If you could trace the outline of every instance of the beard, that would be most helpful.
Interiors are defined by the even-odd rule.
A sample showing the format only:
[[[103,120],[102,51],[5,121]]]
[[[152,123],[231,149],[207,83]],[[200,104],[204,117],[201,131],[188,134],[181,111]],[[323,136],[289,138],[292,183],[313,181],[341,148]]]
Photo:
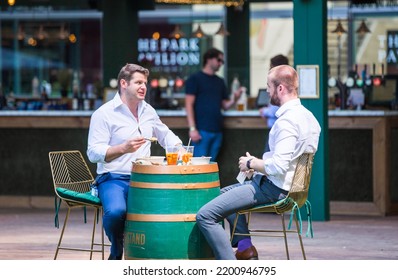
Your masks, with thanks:
[[[277,95],[277,91],[276,88],[273,92],[272,96],[271,94],[270,102],[272,105],[279,106],[279,108],[281,104],[280,100]]]

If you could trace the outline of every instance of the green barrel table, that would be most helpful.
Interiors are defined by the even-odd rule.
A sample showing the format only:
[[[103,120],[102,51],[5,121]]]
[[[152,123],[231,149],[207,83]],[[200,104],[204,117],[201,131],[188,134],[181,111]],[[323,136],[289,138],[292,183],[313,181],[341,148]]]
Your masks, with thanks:
[[[125,228],[125,236],[124,255],[125,259],[215,259],[212,251],[196,224],[196,213],[202,206],[220,194],[219,170],[217,163],[213,163],[202,165],[171,166],[163,165],[141,165],[133,164],[128,197],[127,214]]]

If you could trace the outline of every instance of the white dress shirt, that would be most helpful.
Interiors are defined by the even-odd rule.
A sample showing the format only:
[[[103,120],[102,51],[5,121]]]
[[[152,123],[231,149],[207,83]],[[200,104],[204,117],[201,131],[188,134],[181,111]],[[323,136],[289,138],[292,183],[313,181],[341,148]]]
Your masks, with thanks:
[[[280,108],[277,106],[269,104],[266,108],[263,108],[262,112],[262,116],[267,118],[267,125],[270,129],[272,127],[276,120],[275,112]]]
[[[108,148],[122,143],[129,139],[141,136],[147,138],[156,137],[159,143],[163,148],[167,145],[176,145],[182,142],[160,119],[154,108],[144,101],[140,102],[138,108],[138,120],[133,115],[126,105],[122,101],[118,92],[114,98],[103,105],[94,112],[91,117],[88,138],[88,144],[87,155],[90,161],[97,164],[97,174],[102,174],[108,172],[120,174],[131,174],[132,163],[137,158],[150,156],[150,152],[151,142],[149,141],[138,149],[137,152],[125,154],[109,162],[105,162],[105,156]]]
[[[277,119],[271,129],[269,135],[269,142],[270,152],[263,153],[264,166],[269,179],[277,186],[287,191],[289,191],[299,156],[304,153],[315,153],[317,150],[321,128],[318,122],[312,113],[301,104],[300,99],[295,99],[287,102],[278,109],[276,113]]]

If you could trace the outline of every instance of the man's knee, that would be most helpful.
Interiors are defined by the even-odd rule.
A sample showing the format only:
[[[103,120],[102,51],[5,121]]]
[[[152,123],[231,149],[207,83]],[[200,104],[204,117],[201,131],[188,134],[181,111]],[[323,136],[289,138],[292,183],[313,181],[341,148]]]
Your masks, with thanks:
[[[113,221],[117,221],[117,220],[121,221],[125,221],[124,220],[126,216],[126,209],[122,207],[113,207],[113,208],[106,211],[104,215],[104,219],[108,219]]]
[[[199,225],[204,224],[207,219],[208,221],[208,214],[207,216],[206,211],[202,206],[201,210],[200,208],[196,215],[196,221]]]

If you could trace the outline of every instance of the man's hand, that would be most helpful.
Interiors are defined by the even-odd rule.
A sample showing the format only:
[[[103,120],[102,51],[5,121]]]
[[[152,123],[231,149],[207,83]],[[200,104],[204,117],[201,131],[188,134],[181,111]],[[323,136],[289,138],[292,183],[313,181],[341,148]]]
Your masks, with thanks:
[[[140,136],[140,137],[133,138],[126,141],[125,142],[115,146],[112,146],[107,150],[105,158],[105,162],[110,162],[115,159],[127,153],[132,153],[138,150],[142,145],[146,143],[146,141],[144,137]]]
[[[246,156],[241,156],[239,159],[239,167],[240,171],[244,172],[248,171],[252,172],[255,171],[251,168],[249,169],[247,165],[248,161],[253,159],[256,157],[251,156],[249,152],[246,152]]]
[[[189,135],[191,139],[193,142],[197,142],[201,140],[202,137],[201,136],[199,133],[199,131],[195,129],[196,130],[189,131]]]
[[[127,140],[124,144],[124,153],[132,153],[138,150],[142,145],[146,143],[146,142],[145,138],[140,136],[132,139]]]

